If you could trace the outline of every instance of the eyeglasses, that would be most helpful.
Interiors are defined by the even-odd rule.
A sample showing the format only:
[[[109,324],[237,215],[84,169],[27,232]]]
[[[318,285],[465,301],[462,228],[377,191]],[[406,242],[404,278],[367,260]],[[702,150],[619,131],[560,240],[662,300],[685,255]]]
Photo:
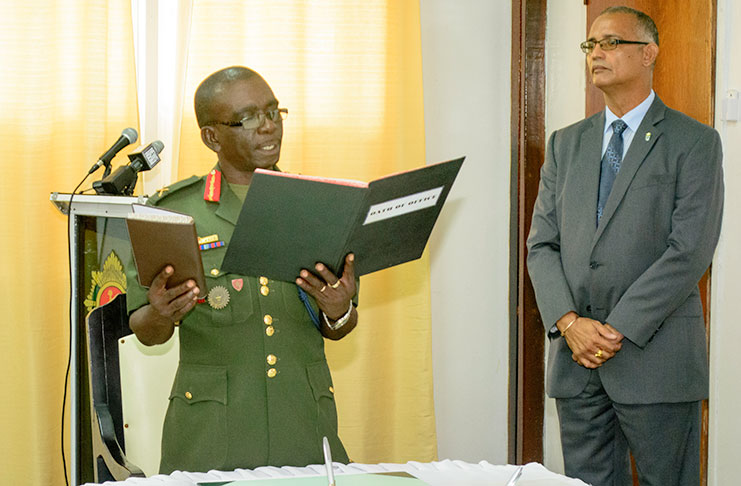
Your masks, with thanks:
[[[613,50],[622,44],[637,44],[646,45],[650,42],[632,41],[624,40],[612,37],[608,37],[598,41],[590,40],[585,41],[580,44],[581,49],[586,55],[592,52],[596,45],[599,45],[602,50]]]
[[[277,108],[272,110],[262,111],[258,111],[251,113],[237,122],[215,122],[215,123],[232,127],[241,126],[245,129],[252,130],[259,128],[265,123],[266,118],[270,119],[272,122],[276,123],[281,122],[287,118],[288,112],[287,108]]]

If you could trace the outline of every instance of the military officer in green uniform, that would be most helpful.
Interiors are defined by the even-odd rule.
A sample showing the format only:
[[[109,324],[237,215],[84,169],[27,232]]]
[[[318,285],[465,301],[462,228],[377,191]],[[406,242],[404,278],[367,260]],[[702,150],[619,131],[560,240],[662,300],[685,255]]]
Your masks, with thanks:
[[[142,343],[150,345],[166,342],[172,335],[175,326],[180,325],[180,360],[164,425],[160,471],[167,474],[175,470],[200,471],[323,463],[321,437],[328,436],[335,461],[349,462],[337,432],[337,418],[332,381],[325,357],[323,338],[340,339],[357,326],[356,295],[353,254],[347,256],[342,276],[336,276],[320,263],[315,268],[302,270],[294,282],[273,281],[267,278],[223,273],[220,267],[255,168],[274,169],[279,158],[285,113],[268,84],[255,71],[242,67],[228,67],[207,77],[196,90],[195,108],[203,142],[217,154],[217,164],[205,177],[193,177],[179,182],[151,197],[149,203],[194,216],[208,288],[198,288],[192,280],[173,287],[167,284],[173,266],[167,265],[147,290],[138,285],[134,268],[127,271],[130,326]]]

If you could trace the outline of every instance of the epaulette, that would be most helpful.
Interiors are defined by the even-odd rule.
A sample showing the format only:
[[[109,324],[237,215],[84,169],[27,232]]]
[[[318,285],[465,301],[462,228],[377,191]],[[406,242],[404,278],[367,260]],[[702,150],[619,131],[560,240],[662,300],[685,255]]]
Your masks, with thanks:
[[[203,178],[194,175],[186,179],[176,182],[169,186],[166,186],[152,194],[148,199],[148,204],[155,205],[159,202],[182,189],[190,186],[201,180]]]

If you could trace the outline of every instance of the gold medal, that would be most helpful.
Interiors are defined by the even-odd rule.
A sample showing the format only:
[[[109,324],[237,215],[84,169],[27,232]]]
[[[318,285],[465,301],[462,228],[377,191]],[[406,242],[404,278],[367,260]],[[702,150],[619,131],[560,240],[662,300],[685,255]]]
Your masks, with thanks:
[[[224,308],[229,304],[230,296],[227,288],[223,286],[214,286],[209,292],[207,298],[209,305],[213,308],[218,310]]]

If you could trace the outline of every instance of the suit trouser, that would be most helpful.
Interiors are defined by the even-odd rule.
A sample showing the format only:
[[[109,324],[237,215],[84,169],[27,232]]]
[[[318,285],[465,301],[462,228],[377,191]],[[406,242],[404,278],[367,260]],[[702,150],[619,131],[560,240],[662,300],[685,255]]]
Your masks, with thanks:
[[[698,486],[700,482],[700,428],[701,402],[664,403],[643,405],[615,403],[609,398],[602,385],[598,372],[593,370],[588,384],[584,391],[574,398],[555,399],[560,422],[565,471],[566,475],[578,478],[594,486],[629,486],[633,485],[629,454],[633,454],[641,486]]]

